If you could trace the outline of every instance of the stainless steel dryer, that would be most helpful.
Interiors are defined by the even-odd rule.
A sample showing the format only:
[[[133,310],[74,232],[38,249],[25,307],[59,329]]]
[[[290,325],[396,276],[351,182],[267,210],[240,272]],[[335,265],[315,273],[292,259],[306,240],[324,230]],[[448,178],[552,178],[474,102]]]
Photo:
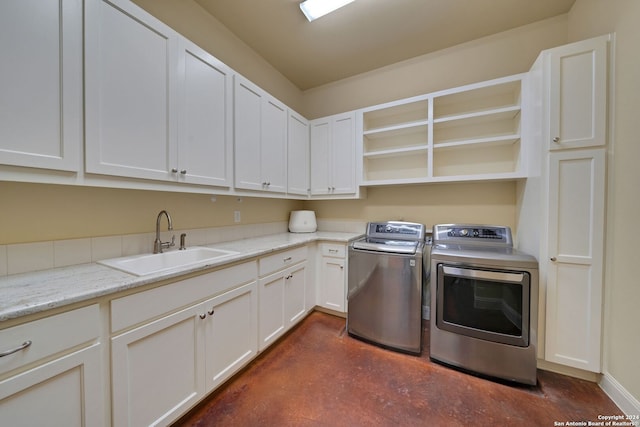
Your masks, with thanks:
[[[349,248],[348,301],[347,326],[348,335],[391,349],[409,353],[420,354],[422,349],[422,302],[423,256],[425,229],[424,225],[415,223],[391,221],[368,223],[366,237],[354,241]]]
[[[512,247],[512,239],[509,227],[499,226],[458,224],[444,224],[434,226],[431,256],[431,295],[430,358],[449,365],[489,376],[532,385],[536,385],[536,362],[538,279],[538,263],[534,257],[518,251]]]

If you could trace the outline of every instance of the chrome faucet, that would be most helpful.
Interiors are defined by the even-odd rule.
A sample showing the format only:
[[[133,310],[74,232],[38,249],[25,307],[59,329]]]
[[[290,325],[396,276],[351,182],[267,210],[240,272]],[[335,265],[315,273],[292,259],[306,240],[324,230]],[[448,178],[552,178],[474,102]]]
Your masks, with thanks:
[[[164,248],[168,248],[175,245],[175,235],[173,235],[171,242],[162,242],[160,238],[160,221],[163,214],[165,215],[168,221],[168,230],[173,230],[172,220],[170,214],[165,210],[161,210],[158,215],[156,222],[156,237],[154,241],[154,245],[153,252],[155,254],[162,253]]]

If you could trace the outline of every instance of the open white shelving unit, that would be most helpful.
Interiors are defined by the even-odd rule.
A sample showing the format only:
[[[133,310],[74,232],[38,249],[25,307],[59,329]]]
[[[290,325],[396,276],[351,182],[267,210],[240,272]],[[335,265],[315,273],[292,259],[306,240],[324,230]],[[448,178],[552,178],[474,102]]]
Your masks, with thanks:
[[[426,182],[520,178],[524,176],[522,157],[521,137],[523,78],[521,74],[379,105],[360,110],[362,125],[362,185],[377,185]]]

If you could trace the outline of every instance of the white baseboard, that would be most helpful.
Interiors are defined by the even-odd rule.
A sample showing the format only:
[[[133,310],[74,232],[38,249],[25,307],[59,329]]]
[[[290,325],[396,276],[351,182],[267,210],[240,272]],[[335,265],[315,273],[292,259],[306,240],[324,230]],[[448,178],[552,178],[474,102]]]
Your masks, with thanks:
[[[623,412],[627,415],[640,415],[640,401],[633,396],[609,373],[604,373],[599,383],[599,385],[602,389]]]

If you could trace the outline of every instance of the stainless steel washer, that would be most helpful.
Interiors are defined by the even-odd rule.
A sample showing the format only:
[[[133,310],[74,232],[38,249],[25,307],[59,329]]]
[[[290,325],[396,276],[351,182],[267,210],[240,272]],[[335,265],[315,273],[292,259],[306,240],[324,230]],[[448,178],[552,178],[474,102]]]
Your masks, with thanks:
[[[425,229],[424,225],[415,223],[393,221],[368,223],[366,237],[353,242],[349,248],[347,332],[352,336],[391,349],[409,353],[420,354],[422,349],[422,302],[423,256]]]

